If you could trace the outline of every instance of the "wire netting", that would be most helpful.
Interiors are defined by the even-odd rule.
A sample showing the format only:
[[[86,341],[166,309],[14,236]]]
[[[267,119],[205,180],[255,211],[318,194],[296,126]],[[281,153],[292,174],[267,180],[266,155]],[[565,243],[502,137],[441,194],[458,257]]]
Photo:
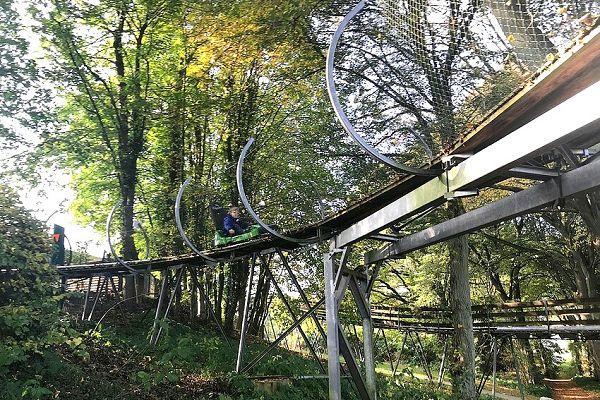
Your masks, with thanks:
[[[335,79],[350,120],[363,137],[385,154],[389,154],[409,165],[421,165],[464,132],[473,128],[535,73],[558,58],[570,45],[593,27],[600,12],[600,1],[505,0],[373,0],[367,3],[363,11],[354,18],[342,36],[335,63]]]

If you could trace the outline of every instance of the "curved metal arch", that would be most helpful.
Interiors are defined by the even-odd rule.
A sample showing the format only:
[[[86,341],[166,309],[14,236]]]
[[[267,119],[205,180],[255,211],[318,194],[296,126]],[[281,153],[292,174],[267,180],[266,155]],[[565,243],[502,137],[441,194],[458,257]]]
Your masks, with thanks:
[[[398,171],[415,175],[432,176],[438,175],[437,171],[407,166],[399,163],[389,157],[382,154],[361,137],[356,131],[343,110],[340,101],[336,88],[333,74],[334,70],[334,59],[338,43],[345,29],[354,16],[364,9],[367,0],[361,0],[344,18],[340,23],[333,36],[327,53],[326,72],[327,89],[331,103],[337,117],[344,129],[359,146],[370,156],[377,161],[382,163]]]
[[[175,209],[174,207],[176,225],[179,233],[182,239],[187,246],[195,253],[206,261],[213,264],[218,262],[214,259],[209,257],[204,254],[198,249],[194,245],[189,239],[185,233],[181,220],[180,210],[181,206],[181,200],[186,187],[188,186],[191,181],[191,176],[180,186],[178,193],[175,204]]]
[[[317,236],[304,239],[289,237],[278,232],[261,220],[250,204],[245,192],[243,184],[243,165],[248,152],[248,151],[254,142],[254,138],[250,138],[242,150],[238,161],[236,173],[236,179],[239,196],[244,206],[258,225],[277,238],[287,241],[300,244],[311,244],[320,241],[320,237]]]
[[[118,256],[114,248],[110,235],[110,228],[116,209],[123,203],[120,201],[118,201],[111,210],[107,219],[106,226],[106,236],[110,251],[115,260],[122,266],[134,274],[137,274],[138,272],[127,264],[125,261]]]

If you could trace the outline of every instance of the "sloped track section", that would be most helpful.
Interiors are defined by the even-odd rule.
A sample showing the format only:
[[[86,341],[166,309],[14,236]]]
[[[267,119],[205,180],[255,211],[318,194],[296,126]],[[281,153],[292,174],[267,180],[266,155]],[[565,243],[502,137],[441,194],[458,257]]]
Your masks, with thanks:
[[[576,43],[552,65],[519,90],[507,101],[489,114],[483,123],[459,138],[445,154],[441,154],[424,167],[439,170],[442,164],[442,156],[447,155],[476,152],[488,146],[600,80],[600,28],[597,27]],[[285,236],[303,238],[320,236],[322,240],[326,240],[357,222],[401,197],[430,179],[428,176],[412,175],[399,178],[380,190],[350,205],[341,211],[314,224],[307,225],[285,234]],[[301,245],[274,236],[260,238],[246,242],[201,252],[219,262],[249,257],[254,253],[277,247],[291,250]],[[205,265],[202,256],[195,254],[127,262],[130,267],[140,270],[148,269],[158,270],[177,265]],[[57,267],[58,271],[65,276],[76,277],[104,274],[125,274],[129,272],[117,262]],[[595,139],[588,136],[582,137],[571,144],[585,146]]]

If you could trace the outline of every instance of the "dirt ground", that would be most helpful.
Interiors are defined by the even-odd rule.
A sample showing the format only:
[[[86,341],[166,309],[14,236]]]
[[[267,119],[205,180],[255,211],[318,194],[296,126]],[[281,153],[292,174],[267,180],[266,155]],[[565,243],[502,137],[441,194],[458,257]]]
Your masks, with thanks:
[[[546,379],[545,382],[554,392],[553,400],[600,400],[600,397],[593,393],[585,390],[577,386],[574,381],[568,380],[550,380]]]

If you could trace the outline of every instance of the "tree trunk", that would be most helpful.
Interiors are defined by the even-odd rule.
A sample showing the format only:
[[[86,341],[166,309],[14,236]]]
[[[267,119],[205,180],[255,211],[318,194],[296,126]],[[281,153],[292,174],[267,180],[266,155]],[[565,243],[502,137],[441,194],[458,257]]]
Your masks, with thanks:
[[[450,278],[449,283],[449,300],[452,313],[452,322],[454,330],[452,362],[450,370],[452,381],[453,392],[459,395],[462,400],[474,400],[478,398],[475,383],[475,353],[469,279],[468,256],[468,237],[464,235],[448,242],[450,260],[449,265]],[[450,203],[450,211],[456,216],[463,212],[462,204],[458,201]]]

